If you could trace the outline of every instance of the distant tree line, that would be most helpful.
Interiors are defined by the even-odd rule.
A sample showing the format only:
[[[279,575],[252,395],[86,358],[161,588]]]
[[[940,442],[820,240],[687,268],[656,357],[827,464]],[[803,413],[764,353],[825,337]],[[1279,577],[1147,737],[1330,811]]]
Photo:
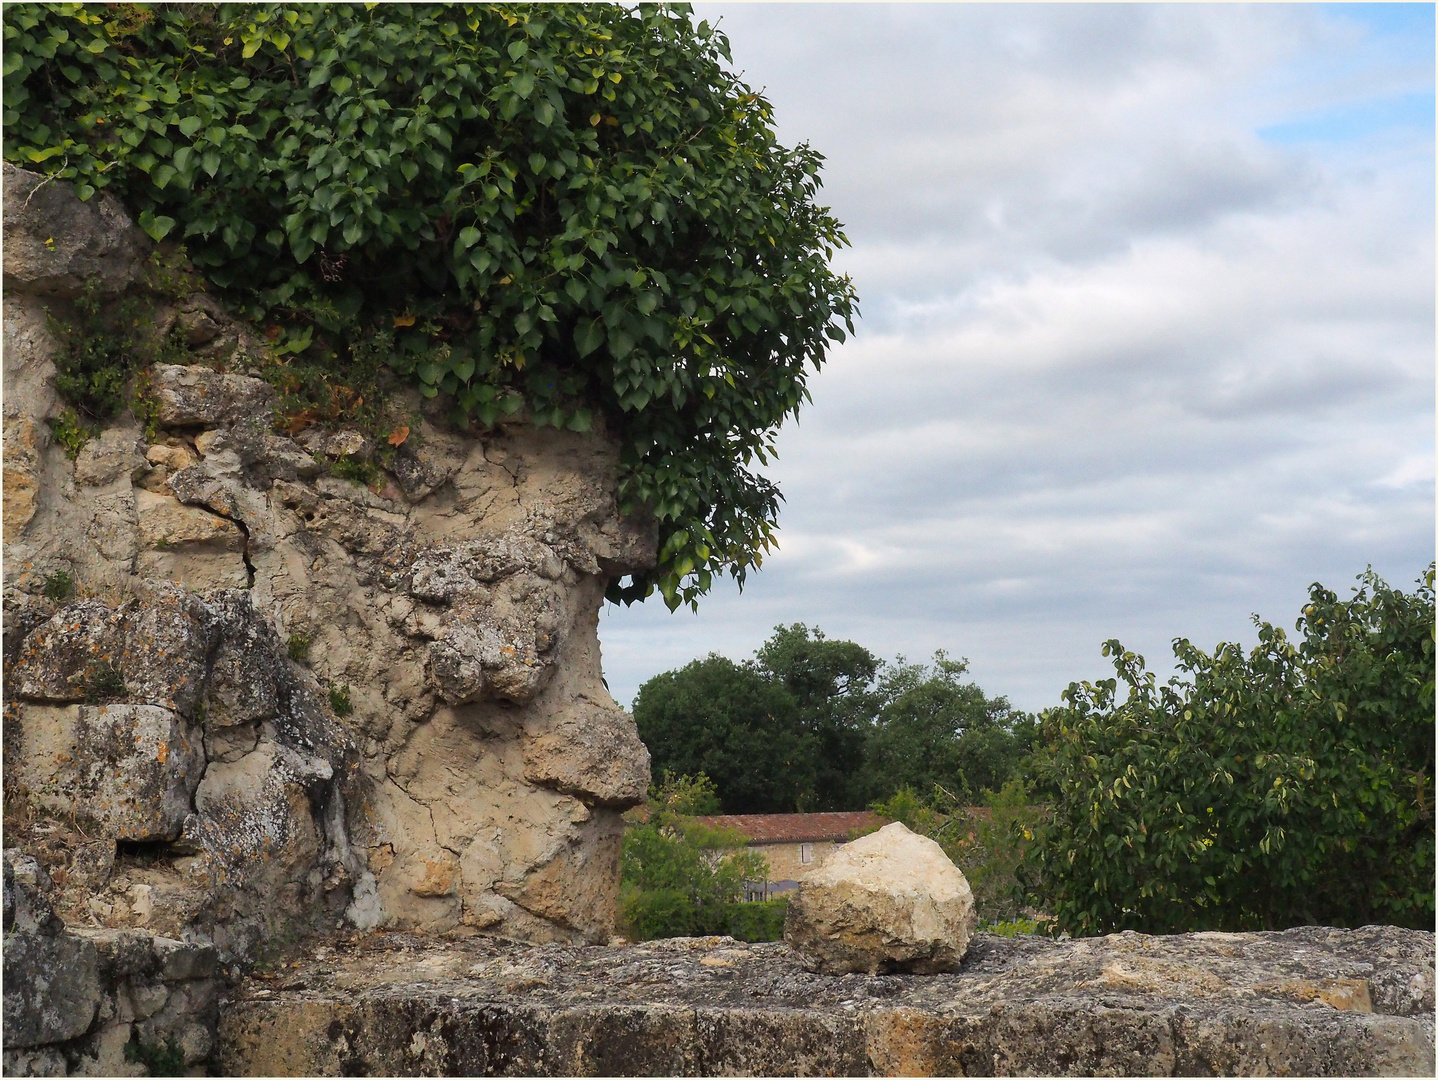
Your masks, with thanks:
[[[640,735],[650,750],[655,777],[704,775],[713,780],[724,814],[860,810],[905,788],[928,793],[937,785],[961,797],[975,799],[985,790],[999,790],[1030,751],[1037,720],[964,679],[968,662],[937,653],[932,664],[884,663],[858,643],[827,639],[821,630],[798,624],[777,628],[752,659],[738,663],[716,653],[650,679],[639,690],[633,708]]]
[[[726,813],[857,809],[869,805],[936,839],[972,879],[985,919],[1037,921],[1074,934],[1274,929],[1307,924],[1355,926],[1376,922],[1431,929],[1435,911],[1435,655],[1434,568],[1431,564],[1411,593],[1392,588],[1369,571],[1348,600],[1315,583],[1296,625],[1297,638],[1255,616],[1259,643],[1250,650],[1222,642],[1210,653],[1176,638],[1177,675],[1160,687],[1140,656],[1108,641],[1116,678],[1069,684],[1061,705],[1033,718],[964,680],[966,665],[938,653],[932,665],[884,664],[862,647],[798,624],[779,628],[750,661],[738,663],[713,655],[652,679],[641,688],[633,709],[658,775],[712,777],[715,797]],[[647,858],[634,847],[630,876]],[[970,815],[965,806],[986,803],[988,815]]]

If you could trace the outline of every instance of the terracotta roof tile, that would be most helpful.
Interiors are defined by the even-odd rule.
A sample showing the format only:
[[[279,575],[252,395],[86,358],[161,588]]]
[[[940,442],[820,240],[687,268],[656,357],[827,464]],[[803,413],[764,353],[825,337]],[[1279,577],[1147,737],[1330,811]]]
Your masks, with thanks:
[[[708,825],[733,830],[744,835],[756,844],[795,842],[833,841],[846,842],[858,833],[871,831],[889,823],[890,819],[884,818],[870,811],[797,814],[763,814],[706,816],[696,819]]]

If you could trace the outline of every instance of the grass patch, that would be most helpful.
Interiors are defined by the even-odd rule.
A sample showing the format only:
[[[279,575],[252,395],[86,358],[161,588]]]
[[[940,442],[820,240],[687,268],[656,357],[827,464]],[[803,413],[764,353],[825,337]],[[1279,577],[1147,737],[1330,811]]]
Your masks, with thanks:
[[[309,649],[312,643],[310,636],[298,633],[290,636],[287,642],[287,652],[290,659],[298,663],[308,660]]]
[[[140,1041],[137,1031],[123,1049],[126,1062],[143,1065],[153,1077],[177,1077],[185,1075],[185,1054],[172,1035],[167,1036],[163,1042],[145,1043]]]
[[[46,576],[43,585],[43,595],[48,599],[56,602],[63,603],[69,600],[75,595],[76,587],[74,579],[68,571],[61,570]]]
[[[329,689],[329,700],[334,714],[338,717],[345,717],[353,713],[353,706],[350,696],[350,687],[346,685],[334,686]]]

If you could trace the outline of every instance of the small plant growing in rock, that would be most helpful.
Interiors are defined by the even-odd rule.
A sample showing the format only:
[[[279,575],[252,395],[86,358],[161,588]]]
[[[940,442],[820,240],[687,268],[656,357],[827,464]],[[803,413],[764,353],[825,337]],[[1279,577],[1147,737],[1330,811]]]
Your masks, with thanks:
[[[347,684],[329,688],[329,698],[332,709],[337,717],[344,717],[349,715],[354,711],[350,696],[350,689]]]
[[[50,600],[62,603],[68,601],[74,596],[76,588],[73,576],[67,571],[61,570],[46,576],[43,586],[43,595]]]
[[[297,663],[307,661],[309,650],[311,644],[311,638],[305,634],[297,633],[290,636],[287,642],[287,650],[289,658]]]
[[[75,410],[66,408],[58,417],[50,419],[49,426],[56,443],[62,447],[71,461],[76,460],[81,449],[96,433],[81,420]]]
[[[380,472],[374,464],[364,459],[347,457],[338,459],[331,463],[328,470],[334,476],[361,484],[367,487],[373,486],[380,478]]]
[[[90,669],[84,685],[86,700],[92,704],[123,697],[127,689],[121,674],[110,662],[101,662]]]
[[[144,1065],[152,1077],[175,1077],[185,1075],[185,1059],[183,1050],[172,1035],[166,1037],[163,1043],[158,1042],[148,1043],[141,1042],[136,1033],[124,1048],[124,1055],[127,1062]]]

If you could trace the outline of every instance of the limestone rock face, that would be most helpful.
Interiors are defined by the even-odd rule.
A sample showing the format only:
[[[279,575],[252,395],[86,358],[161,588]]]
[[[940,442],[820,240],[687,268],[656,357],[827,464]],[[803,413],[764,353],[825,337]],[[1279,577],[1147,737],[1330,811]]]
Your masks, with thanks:
[[[809,969],[829,974],[905,971],[925,974],[956,969],[963,957],[977,920],[973,896],[965,877],[932,839],[914,834],[898,822],[837,848],[801,881],[797,892],[788,904],[784,937]]]
[[[101,194],[82,204],[66,182],[50,181],[5,162],[3,166],[4,194],[4,283],[6,291],[22,290],[38,295],[76,296],[88,280],[97,280],[103,293],[118,293],[138,279],[151,244],[111,195]]]
[[[100,998],[96,952],[92,943],[64,932],[63,924],[55,918],[43,891],[49,882],[34,860],[8,849],[4,856],[4,980],[3,1031],[5,1047],[26,1048],[73,1038],[87,1031],[94,1019]]]
[[[138,933],[211,942],[225,959],[254,957],[272,938],[339,926],[497,934],[540,942],[606,941],[614,928],[622,809],[643,800],[650,772],[633,722],[602,683],[596,621],[610,580],[654,564],[656,524],[618,511],[619,447],[601,429],[580,435],[516,422],[480,433],[457,431],[413,394],[408,436],[371,487],[331,474],[332,462],[376,462],[375,433],[312,427],[289,435],[274,426],[276,395],[257,362],[268,343],[204,293],[155,302],[154,325],[192,360],[150,370],[146,422],[118,417],[69,460],[48,429],[64,407],[55,390],[56,317],[91,276],[112,296],[132,286],[150,249],[102,198],[81,205],[66,186],[5,167],[4,626],[6,836],[54,872],[53,907],[76,933]]]

